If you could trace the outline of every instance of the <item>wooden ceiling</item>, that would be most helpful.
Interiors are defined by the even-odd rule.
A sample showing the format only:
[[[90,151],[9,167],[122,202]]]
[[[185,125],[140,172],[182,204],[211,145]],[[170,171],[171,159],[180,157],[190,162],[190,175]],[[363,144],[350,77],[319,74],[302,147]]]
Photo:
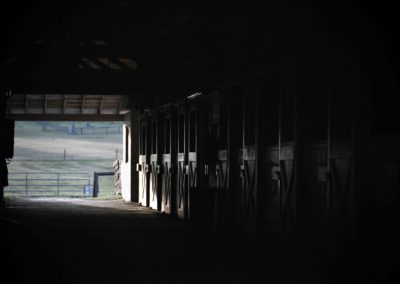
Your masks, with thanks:
[[[207,20],[198,23],[195,15],[191,14],[192,8],[182,6],[180,9],[166,4],[138,5],[138,1],[83,1],[77,2],[40,1],[27,7],[15,7],[21,14],[16,13],[7,23],[11,28],[2,30],[2,34],[8,41],[2,52],[6,60],[1,71],[7,78],[6,85],[15,93],[76,93],[129,94],[133,93],[160,94],[167,92],[187,92],[193,88],[204,88],[219,76],[211,73],[218,71],[214,63],[213,54],[204,38],[209,32],[205,24]]]
[[[292,50],[296,54],[319,41],[320,34],[340,34],[350,40],[369,37],[372,30],[376,31],[378,17],[369,17],[367,12],[374,8],[364,5],[365,11],[349,4],[343,6],[340,1],[333,5],[323,5],[307,0],[301,5],[293,1],[274,1],[279,3],[255,6],[250,4],[218,3],[208,3],[204,1],[198,3],[162,1],[157,2],[120,0],[84,1],[65,1],[35,1],[11,4],[4,12],[0,33],[5,42],[0,51],[3,59],[1,66],[1,90],[21,95],[72,94],[129,95],[137,105],[151,104],[155,100],[166,101],[209,89],[227,81],[241,80],[252,69],[261,69],[269,62],[266,53],[272,58],[280,55],[283,50]],[[274,41],[280,41],[281,45],[274,46]],[[361,46],[365,41],[357,41]]]

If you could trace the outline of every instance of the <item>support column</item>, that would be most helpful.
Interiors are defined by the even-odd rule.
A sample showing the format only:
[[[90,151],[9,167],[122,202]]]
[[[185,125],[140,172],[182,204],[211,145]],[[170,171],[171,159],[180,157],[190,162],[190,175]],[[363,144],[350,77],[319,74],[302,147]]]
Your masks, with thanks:
[[[130,169],[131,173],[131,199],[130,201],[134,202],[138,202],[139,192],[138,184],[139,184],[138,172],[136,170],[136,164],[138,163],[139,151],[139,128],[140,130],[139,123],[139,111],[134,109],[131,113],[131,150],[131,165]]]
[[[132,110],[124,117],[123,138],[123,157],[121,165],[121,191],[123,199],[127,201],[138,202],[138,174],[136,171],[136,165],[138,162],[139,148],[139,112],[136,110]]]
[[[4,187],[6,186],[7,174],[7,166],[5,160],[5,148],[1,147],[0,148],[0,170],[1,168],[0,175],[0,213],[3,207],[4,191]],[[5,93],[1,91],[0,96],[0,141],[5,141],[5,120],[6,100]]]

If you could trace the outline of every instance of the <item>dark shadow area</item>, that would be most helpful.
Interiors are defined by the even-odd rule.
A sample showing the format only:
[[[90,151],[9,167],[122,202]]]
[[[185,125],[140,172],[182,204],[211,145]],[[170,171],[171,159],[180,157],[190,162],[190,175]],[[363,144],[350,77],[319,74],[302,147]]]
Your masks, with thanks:
[[[258,240],[245,240],[232,233],[217,233],[210,230],[197,230],[183,221],[134,204],[127,204],[120,201],[113,201],[115,208],[89,206],[91,202],[99,204],[98,201],[85,201],[85,206],[78,202],[58,201],[31,201],[22,199],[7,202],[6,210],[1,219],[1,230],[7,234],[1,234],[4,251],[2,261],[3,276],[12,283],[122,283],[142,281],[149,283],[394,283],[390,280],[397,279],[396,268],[382,267],[384,259],[372,258],[370,254],[378,253],[370,249],[380,247],[375,245],[368,247],[356,245],[339,248],[318,248],[304,242],[295,242],[272,246]],[[378,273],[387,273],[386,282],[378,281],[383,276]],[[380,255],[391,255],[382,251]],[[382,243],[382,249],[389,249]],[[387,258],[386,265],[390,265]]]

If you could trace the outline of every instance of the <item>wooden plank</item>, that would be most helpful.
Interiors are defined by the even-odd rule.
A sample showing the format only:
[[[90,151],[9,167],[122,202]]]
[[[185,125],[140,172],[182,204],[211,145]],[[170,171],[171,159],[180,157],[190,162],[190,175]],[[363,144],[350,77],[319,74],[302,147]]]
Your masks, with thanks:
[[[82,98],[81,106],[81,110],[80,113],[83,114],[83,112],[85,104],[85,95],[83,95]]]
[[[67,100],[67,95],[64,95],[63,102],[62,114],[63,113],[65,113],[66,106]]]
[[[104,101],[104,95],[102,95],[99,107],[98,114],[102,114],[102,110]]]
[[[119,114],[122,108],[124,100],[124,98],[125,98],[122,94],[119,102],[119,105],[117,110],[117,114]]]

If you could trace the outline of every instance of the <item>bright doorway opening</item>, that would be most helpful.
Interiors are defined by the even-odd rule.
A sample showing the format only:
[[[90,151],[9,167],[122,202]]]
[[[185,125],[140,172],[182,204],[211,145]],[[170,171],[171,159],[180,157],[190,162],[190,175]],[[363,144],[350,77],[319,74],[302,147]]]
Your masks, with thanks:
[[[119,167],[120,161],[123,157],[123,123],[119,121],[96,122],[55,121],[15,121],[14,157],[8,163],[9,179],[9,185],[4,190],[5,198],[28,197],[66,197],[108,199],[121,199],[119,180]]]

